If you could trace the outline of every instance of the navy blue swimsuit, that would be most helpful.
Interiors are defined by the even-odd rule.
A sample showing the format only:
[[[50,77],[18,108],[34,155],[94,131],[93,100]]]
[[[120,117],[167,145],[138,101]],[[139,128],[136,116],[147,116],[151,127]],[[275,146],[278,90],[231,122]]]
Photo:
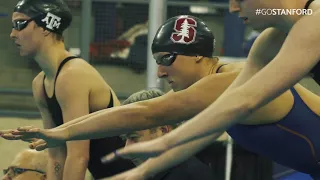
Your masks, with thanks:
[[[231,137],[235,140],[236,143],[251,151],[268,157],[278,163],[301,172],[309,174],[315,178],[320,179],[320,117],[312,111],[310,109],[303,101],[294,88],[290,88],[294,98],[294,105],[288,114],[281,120],[275,123],[263,125],[244,125],[236,124],[227,131]]]

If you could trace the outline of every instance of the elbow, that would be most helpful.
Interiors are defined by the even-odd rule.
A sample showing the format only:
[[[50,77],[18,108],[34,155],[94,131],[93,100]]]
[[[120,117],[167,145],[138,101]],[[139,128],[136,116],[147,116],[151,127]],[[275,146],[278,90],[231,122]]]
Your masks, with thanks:
[[[247,100],[243,103],[241,103],[241,108],[240,106],[239,111],[244,113],[244,114],[248,115],[254,112],[257,108],[257,101],[255,100],[249,100],[251,99]]]
[[[143,125],[144,123],[145,128],[149,128],[150,126],[154,126],[157,121],[156,120],[155,114],[154,110],[156,109],[151,108],[147,101],[145,102],[138,102],[136,107],[137,107],[133,114],[130,114],[131,118],[134,117],[137,119],[143,120]]]
[[[237,109],[237,111],[242,112],[245,114],[250,114],[258,109],[261,105],[262,104],[259,95],[255,95],[249,91],[248,93],[245,93],[241,96],[243,97],[241,101],[240,102],[239,100],[240,104]]]
[[[66,154],[66,149],[63,145],[63,147],[49,148],[48,150],[48,154],[49,158],[54,159],[61,159],[65,158],[67,153]]]
[[[158,148],[160,153],[162,153],[171,149],[175,147],[175,141],[167,136],[162,136],[161,140],[160,138],[161,142],[160,144],[159,142]]]
[[[148,101],[143,101],[145,102],[140,102],[138,103],[140,107],[138,112],[136,113],[136,117],[142,120],[145,127],[145,128],[149,128],[157,126],[168,125],[175,124],[189,118],[183,118],[180,116],[188,116],[189,114],[190,113],[183,111],[185,112],[181,113],[184,106],[181,107],[181,109],[176,109],[173,104],[169,102],[166,105],[170,104],[170,108],[166,107],[156,104],[152,103]]]
[[[74,147],[70,148],[70,146],[67,153],[67,160],[70,160],[70,162],[76,162],[80,164],[81,162],[81,164],[85,163],[85,164],[89,161],[90,157],[89,148],[87,150],[87,147]],[[82,150],[76,149],[74,148],[82,148]]]
[[[244,117],[250,114],[257,109],[257,108],[259,104],[259,96],[251,89],[241,86],[232,90],[227,94],[226,94],[224,98],[225,102],[228,102],[229,107],[225,109],[227,114],[231,115],[235,115],[239,117],[239,119],[242,115]]]

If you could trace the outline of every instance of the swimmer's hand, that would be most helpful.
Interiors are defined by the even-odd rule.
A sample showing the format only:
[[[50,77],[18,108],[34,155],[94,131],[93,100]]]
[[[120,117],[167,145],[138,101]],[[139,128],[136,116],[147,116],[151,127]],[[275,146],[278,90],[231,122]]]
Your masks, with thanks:
[[[19,140],[21,139],[16,139],[14,135],[12,133],[16,132],[18,130],[14,129],[10,129],[8,130],[0,130],[0,137],[1,137],[7,140]]]
[[[163,143],[162,138],[158,138],[150,141],[133,144],[117,150],[101,158],[101,161],[104,163],[112,162],[113,161],[120,158],[131,159],[147,159],[149,158],[158,156],[163,153],[167,150],[167,146]]]
[[[31,149],[35,149],[39,151],[43,150],[47,148],[51,148],[61,146],[65,144],[65,139],[67,139],[68,135],[68,133],[63,128],[59,129],[42,129],[31,126],[27,126],[25,127],[20,127],[15,130],[0,131],[0,135],[5,139],[12,140],[22,140],[28,142],[30,142],[29,146]]]

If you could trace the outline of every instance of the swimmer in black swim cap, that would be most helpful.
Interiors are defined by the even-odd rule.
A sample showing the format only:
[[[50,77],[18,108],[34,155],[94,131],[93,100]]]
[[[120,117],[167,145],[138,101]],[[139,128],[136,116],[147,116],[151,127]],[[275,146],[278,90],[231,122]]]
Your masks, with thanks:
[[[69,27],[69,26],[72,21],[72,16],[70,10],[63,0],[22,0],[17,3],[14,9],[13,13],[12,18],[13,27],[10,36],[13,39],[20,50],[20,55],[24,56],[28,55],[35,56],[42,46],[46,44],[48,37],[52,36],[54,40],[63,41],[63,37],[62,35],[64,30]]]
[[[45,128],[52,128],[63,124],[74,118],[104,109],[120,105],[120,102],[112,89],[94,67],[93,67],[85,60],[75,56],[66,50],[62,35],[64,31],[71,23],[72,17],[69,9],[63,0],[22,0],[15,6],[12,18],[13,27],[10,36],[19,48],[21,56],[28,56],[36,61],[42,71],[33,79],[32,88],[35,101],[42,116],[43,124]],[[124,171],[133,168],[134,164],[127,160],[118,161],[112,164],[102,164],[100,158],[107,153],[124,146],[124,142],[120,138],[115,136],[115,137],[99,139],[90,141],[78,141],[74,143],[65,143],[62,148],[49,149],[48,166],[46,173],[47,179],[63,179],[68,180],[85,179],[86,170],[89,170],[94,179],[101,179]]]

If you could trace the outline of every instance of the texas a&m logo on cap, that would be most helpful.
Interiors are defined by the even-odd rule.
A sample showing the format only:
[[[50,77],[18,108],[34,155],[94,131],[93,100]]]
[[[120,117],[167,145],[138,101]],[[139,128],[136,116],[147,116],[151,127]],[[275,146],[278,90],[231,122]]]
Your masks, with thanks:
[[[174,43],[187,44],[193,43],[195,40],[197,32],[195,28],[196,26],[197,28],[197,21],[192,18],[184,16],[178,18],[175,22],[174,28],[173,28],[175,32],[172,33],[170,38]]]
[[[45,22],[46,23],[46,27],[49,29],[54,30],[54,28],[59,29],[59,27],[61,23],[60,20],[61,22],[61,18],[49,12],[48,12],[45,18],[41,20],[43,21],[41,22]]]

